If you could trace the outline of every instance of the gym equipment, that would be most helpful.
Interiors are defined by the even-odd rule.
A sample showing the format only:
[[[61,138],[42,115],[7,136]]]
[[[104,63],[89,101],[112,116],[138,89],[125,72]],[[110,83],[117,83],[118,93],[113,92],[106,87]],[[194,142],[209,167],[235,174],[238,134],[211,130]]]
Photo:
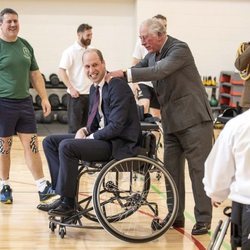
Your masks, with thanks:
[[[38,95],[36,95],[35,100],[36,105],[39,107],[41,107],[41,97]]]
[[[216,120],[222,123],[222,124],[226,124],[229,120],[235,117],[239,114],[238,110],[234,108],[228,108],[224,110],[222,114],[218,116]]]
[[[46,82],[47,81],[45,76],[42,72],[42,77],[43,77],[45,84]]]
[[[216,88],[213,88],[212,91],[211,98],[209,102],[211,107],[217,107],[218,105],[218,100],[216,98]]]
[[[48,116],[44,117],[43,112],[42,110],[37,110],[36,112],[35,110],[35,115],[37,123],[41,123],[48,124],[52,123],[54,120],[54,112],[51,112]]]
[[[67,111],[65,111],[61,110],[63,111],[58,111],[57,114],[57,121],[63,124],[67,124],[68,122],[68,120]]]
[[[60,100],[58,95],[53,93],[54,94],[50,94],[48,98],[51,105],[52,109],[57,109],[60,105]]]
[[[69,98],[68,94],[64,94],[62,97],[62,106],[66,108],[67,108],[68,102],[68,98]]]
[[[60,81],[57,75],[58,74],[52,73],[49,77],[51,85],[55,86],[59,85]]]

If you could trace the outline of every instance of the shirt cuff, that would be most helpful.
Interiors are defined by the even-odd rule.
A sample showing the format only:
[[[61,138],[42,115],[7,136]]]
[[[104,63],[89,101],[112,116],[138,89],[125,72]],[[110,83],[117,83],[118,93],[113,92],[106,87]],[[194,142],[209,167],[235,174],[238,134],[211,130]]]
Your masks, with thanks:
[[[94,137],[93,133],[91,134],[85,138],[89,139],[94,139]]]
[[[127,80],[128,82],[132,82],[132,76],[131,69],[127,69]]]

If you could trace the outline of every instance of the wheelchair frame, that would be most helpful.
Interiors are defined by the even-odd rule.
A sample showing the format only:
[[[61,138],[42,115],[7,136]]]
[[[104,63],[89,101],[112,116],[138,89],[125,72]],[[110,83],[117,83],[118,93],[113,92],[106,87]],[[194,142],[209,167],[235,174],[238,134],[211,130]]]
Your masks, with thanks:
[[[224,222],[221,220],[220,219],[213,235],[210,243],[208,247],[208,250],[219,250],[227,233],[228,228],[231,222],[231,207],[227,207],[223,209],[224,216],[225,214],[228,218]],[[234,250],[237,248],[232,248],[232,250]]]
[[[112,235],[124,241],[136,243],[144,243],[156,239],[165,233],[172,225],[177,215],[179,203],[177,188],[172,178],[164,166],[163,162],[157,157],[157,153],[160,143],[160,137],[156,143],[154,150],[152,150],[152,131],[157,131],[162,135],[160,124],[150,124],[142,123],[142,130],[146,132],[146,139],[144,142],[144,150],[147,154],[147,156],[140,155],[120,160],[119,161],[113,160],[105,164],[101,163],[89,163],[83,162],[79,168],[79,172],[77,184],[77,190],[79,194],[79,185],[81,177],[87,173],[92,174],[99,172],[94,183],[93,194],[83,199],[79,199],[77,194],[75,206],[76,212],[71,216],[65,217],[61,217],[53,215],[49,215],[49,227],[53,233],[57,226],[59,227],[59,234],[63,239],[66,234],[66,227],[97,229],[103,228]],[[99,226],[86,226],[82,219],[87,219],[94,222],[98,222]]]

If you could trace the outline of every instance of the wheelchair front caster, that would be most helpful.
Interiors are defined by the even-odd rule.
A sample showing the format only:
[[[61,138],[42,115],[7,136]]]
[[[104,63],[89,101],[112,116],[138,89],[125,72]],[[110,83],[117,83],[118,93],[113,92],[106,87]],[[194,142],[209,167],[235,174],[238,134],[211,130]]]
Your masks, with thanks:
[[[55,223],[51,222],[49,223],[49,227],[53,233],[55,231],[56,227]]]
[[[66,230],[65,226],[60,226],[59,230],[59,234],[62,239],[63,239],[66,234]]]

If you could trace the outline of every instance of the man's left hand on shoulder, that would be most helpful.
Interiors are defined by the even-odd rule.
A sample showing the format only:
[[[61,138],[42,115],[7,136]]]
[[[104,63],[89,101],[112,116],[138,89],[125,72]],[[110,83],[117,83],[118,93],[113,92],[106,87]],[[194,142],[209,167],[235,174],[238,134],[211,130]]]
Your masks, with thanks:
[[[115,77],[120,77],[118,78],[124,77],[124,72],[121,70],[115,70],[117,71],[108,72],[106,75],[105,80],[108,84],[109,83],[111,79]]]

